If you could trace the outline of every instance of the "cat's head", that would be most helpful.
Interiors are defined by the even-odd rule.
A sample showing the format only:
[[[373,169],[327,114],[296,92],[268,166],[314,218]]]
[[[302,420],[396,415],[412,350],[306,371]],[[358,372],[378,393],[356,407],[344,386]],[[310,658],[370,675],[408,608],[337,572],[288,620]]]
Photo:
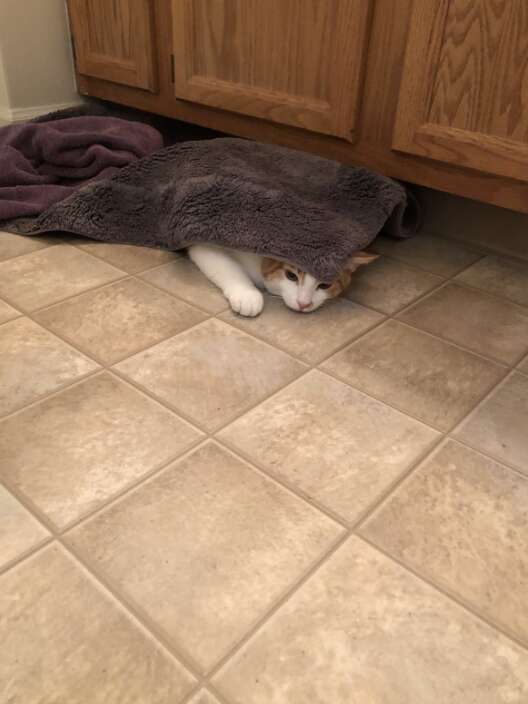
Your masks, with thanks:
[[[349,286],[354,270],[375,260],[379,256],[368,252],[358,251],[351,257],[344,268],[331,283],[327,283],[319,281],[311,275],[295,267],[284,262],[269,258],[264,258],[262,262],[262,273],[266,287],[272,294],[280,295],[287,306],[295,311],[304,312],[311,312],[317,309],[327,300],[338,296]]]

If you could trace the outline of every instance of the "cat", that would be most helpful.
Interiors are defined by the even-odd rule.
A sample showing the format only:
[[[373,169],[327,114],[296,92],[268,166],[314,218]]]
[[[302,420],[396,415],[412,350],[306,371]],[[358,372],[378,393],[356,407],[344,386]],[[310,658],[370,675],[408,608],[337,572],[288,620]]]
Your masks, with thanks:
[[[337,297],[347,288],[356,269],[377,259],[377,255],[361,251],[356,252],[349,260],[344,268],[331,283],[320,282],[311,275],[287,263],[252,253],[239,251],[212,245],[197,244],[188,248],[189,257],[209,280],[221,289],[232,310],[243,316],[254,317],[260,314],[264,305],[263,290],[282,298],[285,305],[295,311],[306,313],[314,311],[329,299]]]

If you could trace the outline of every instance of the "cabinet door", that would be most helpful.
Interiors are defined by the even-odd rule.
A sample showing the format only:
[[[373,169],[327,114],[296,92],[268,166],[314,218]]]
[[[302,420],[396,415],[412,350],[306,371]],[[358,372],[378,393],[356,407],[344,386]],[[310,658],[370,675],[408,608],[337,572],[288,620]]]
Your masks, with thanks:
[[[356,129],[365,55],[368,39],[371,0],[172,0],[175,65],[175,94],[179,98],[351,140]]]
[[[412,12],[394,135],[393,146],[396,150],[528,182],[528,0],[415,0]]]
[[[82,74],[155,92],[156,86],[154,51],[155,43],[151,0],[68,0],[68,8],[76,55],[77,71]]]

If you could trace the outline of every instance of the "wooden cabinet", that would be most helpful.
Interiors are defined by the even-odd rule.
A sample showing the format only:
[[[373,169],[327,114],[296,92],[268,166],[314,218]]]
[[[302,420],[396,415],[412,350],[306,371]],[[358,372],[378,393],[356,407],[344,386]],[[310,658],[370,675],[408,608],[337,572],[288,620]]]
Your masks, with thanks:
[[[68,0],[68,9],[74,41],[77,69],[79,73],[130,86],[153,91],[157,89],[157,79],[155,71],[154,38],[152,15],[152,3],[148,0]]]
[[[400,151],[512,178],[528,181],[528,2],[524,0],[420,0],[413,7],[395,125],[393,147]]]
[[[302,149],[348,163],[362,165],[405,180],[528,213],[528,0],[244,0],[67,0],[77,55],[78,84],[82,93],[151,111],[232,134]]]
[[[355,133],[363,75],[365,51],[367,45],[371,0],[223,0],[172,0],[173,14],[175,71],[175,95],[183,99],[350,140]]]

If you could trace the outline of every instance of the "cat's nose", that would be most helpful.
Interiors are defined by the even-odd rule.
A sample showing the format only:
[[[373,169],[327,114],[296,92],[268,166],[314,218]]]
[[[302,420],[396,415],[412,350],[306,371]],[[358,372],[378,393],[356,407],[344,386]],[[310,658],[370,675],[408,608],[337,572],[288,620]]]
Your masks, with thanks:
[[[298,306],[300,310],[304,310],[309,307],[311,306],[311,302],[302,301],[298,299],[297,302]]]

